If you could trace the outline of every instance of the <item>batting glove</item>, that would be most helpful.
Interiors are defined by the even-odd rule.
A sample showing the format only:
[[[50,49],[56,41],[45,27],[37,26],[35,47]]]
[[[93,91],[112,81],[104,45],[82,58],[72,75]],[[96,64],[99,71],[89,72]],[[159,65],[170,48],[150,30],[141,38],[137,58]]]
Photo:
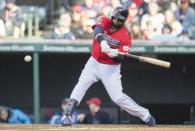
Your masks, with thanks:
[[[118,49],[110,49],[110,51],[111,52],[107,53],[109,57],[113,58],[114,57],[118,56]]]
[[[106,40],[102,40],[100,44],[101,46],[101,52],[105,53],[109,53],[110,51],[110,46],[108,45]]]

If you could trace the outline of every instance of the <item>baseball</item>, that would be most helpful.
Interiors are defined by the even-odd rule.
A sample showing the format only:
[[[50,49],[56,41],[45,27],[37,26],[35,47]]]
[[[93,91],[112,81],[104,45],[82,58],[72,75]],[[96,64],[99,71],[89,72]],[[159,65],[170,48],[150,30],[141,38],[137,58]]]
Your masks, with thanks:
[[[24,58],[25,63],[26,62],[30,62],[32,59],[33,58],[29,55],[26,55]]]

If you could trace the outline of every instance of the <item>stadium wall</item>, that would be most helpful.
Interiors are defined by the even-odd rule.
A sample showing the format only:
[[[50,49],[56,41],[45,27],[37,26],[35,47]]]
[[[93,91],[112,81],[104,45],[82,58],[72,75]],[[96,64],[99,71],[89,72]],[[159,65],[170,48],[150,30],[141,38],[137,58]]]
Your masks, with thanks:
[[[185,121],[189,120],[190,106],[195,104],[195,80],[194,82],[195,74],[195,64],[192,60],[195,58],[194,54],[178,55],[163,54],[165,55],[154,55],[161,59],[171,61],[173,65],[170,70],[150,65],[136,62],[138,61],[128,60],[122,64],[122,78],[124,91],[136,101],[150,109],[154,114],[159,117],[159,123],[182,123]],[[90,57],[89,54],[62,54],[58,53],[58,54],[45,53],[40,55],[40,90],[41,106],[42,108],[49,107],[59,107],[61,99],[69,96],[74,86],[77,82],[80,74],[88,58]],[[27,53],[0,53],[0,92],[0,104],[6,105],[8,106],[26,109],[30,113],[32,112],[33,102],[32,62],[28,63],[24,62],[24,57]],[[103,101],[103,107],[116,107],[107,94],[102,84],[100,82],[93,85],[86,94],[79,108],[82,109],[86,109],[85,100],[93,96],[99,96]]]

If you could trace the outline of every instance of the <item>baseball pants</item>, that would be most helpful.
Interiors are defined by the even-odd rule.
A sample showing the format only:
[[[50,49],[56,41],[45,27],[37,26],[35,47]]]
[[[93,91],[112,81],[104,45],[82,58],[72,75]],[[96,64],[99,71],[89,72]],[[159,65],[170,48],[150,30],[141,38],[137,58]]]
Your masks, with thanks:
[[[132,115],[140,118],[141,120],[146,121],[150,116],[149,110],[139,105],[135,102],[128,96],[122,92],[122,88],[121,79],[120,69],[121,65],[112,65],[104,64],[100,63],[97,61],[92,57],[90,57],[90,58],[86,64],[82,72],[78,82],[77,84],[73,90],[71,95],[70,98],[72,98],[78,101],[78,103],[80,103],[83,97],[90,86],[94,83],[100,80],[102,80],[101,81],[105,87],[106,90],[113,102],[115,103],[124,110],[128,112],[128,113]]]

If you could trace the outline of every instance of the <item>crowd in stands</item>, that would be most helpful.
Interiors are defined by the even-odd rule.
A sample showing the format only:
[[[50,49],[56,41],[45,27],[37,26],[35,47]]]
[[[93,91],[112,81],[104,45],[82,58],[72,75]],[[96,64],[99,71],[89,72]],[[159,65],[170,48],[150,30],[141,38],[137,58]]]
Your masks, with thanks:
[[[74,124],[112,124],[113,122],[111,114],[105,111],[101,106],[102,102],[100,98],[96,97],[93,97],[86,101],[87,106],[88,104],[88,109],[83,112],[79,113],[78,114],[79,110],[74,111],[72,115],[72,119]],[[0,125],[1,123],[14,124],[32,124],[34,119],[30,117],[30,115],[25,113],[20,109],[13,108],[1,105],[0,106]],[[62,99],[60,110],[52,113],[51,116],[47,116],[45,123],[53,125],[61,125],[62,123],[62,121],[61,120],[64,113],[66,107],[68,106],[67,103],[69,99],[67,98],[63,98],[63,101]]]
[[[7,0],[5,1],[1,0],[1,2],[0,2],[2,7],[0,9],[0,17],[1,15],[0,24],[1,22],[0,29],[0,37],[2,38],[8,36],[13,36],[15,38],[23,37],[24,35],[25,27],[24,20],[22,16],[22,11],[19,6],[15,5],[15,0]]]
[[[129,16],[126,22],[126,26],[128,29],[133,39],[152,40],[187,40],[195,38],[195,11],[194,9],[195,5],[193,0],[84,0],[82,4],[78,3],[68,4],[68,0],[62,0],[61,8],[59,10],[60,14],[59,19],[49,38],[54,39],[65,39],[69,40],[82,39],[89,39],[93,38],[93,31],[91,27],[99,16],[104,15],[110,17],[111,14],[114,8],[118,6],[126,6],[129,11]],[[11,36],[15,38],[19,38],[24,37],[25,33],[25,23],[22,17],[22,11],[19,6],[15,5],[15,0],[0,0],[0,38],[3,38]]]

